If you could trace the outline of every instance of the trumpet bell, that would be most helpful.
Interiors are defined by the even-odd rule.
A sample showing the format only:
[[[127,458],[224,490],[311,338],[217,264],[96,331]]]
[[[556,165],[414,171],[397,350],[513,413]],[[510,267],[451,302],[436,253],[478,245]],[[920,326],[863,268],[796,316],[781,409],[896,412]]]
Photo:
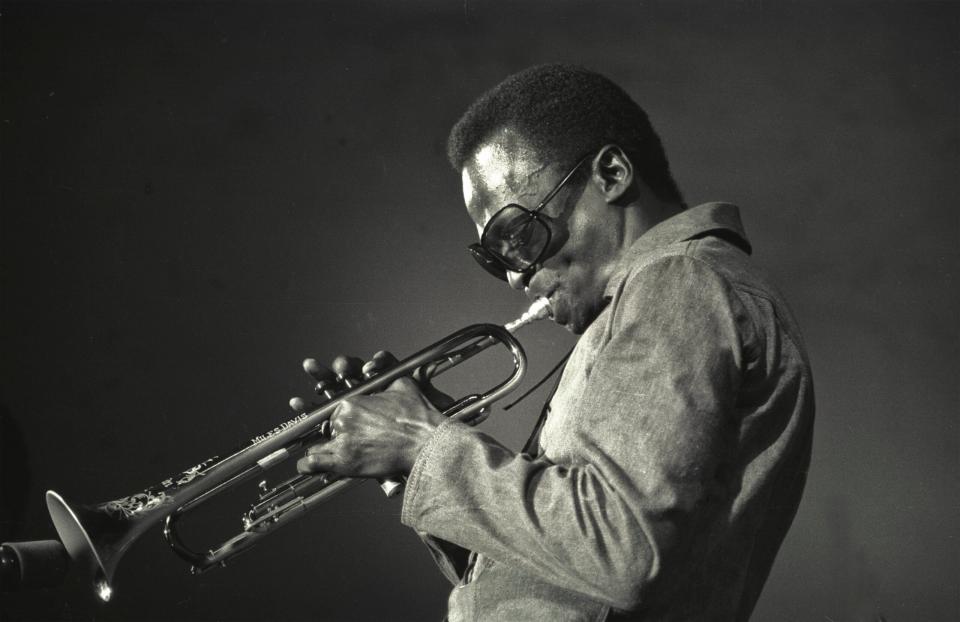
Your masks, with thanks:
[[[109,601],[113,593],[112,582],[117,563],[126,549],[152,522],[141,519],[130,520],[110,514],[98,506],[71,505],[59,494],[51,490],[46,493],[47,508],[59,536],[70,557],[76,562],[89,564],[94,572],[94,587],[98,597],[105,602]]]

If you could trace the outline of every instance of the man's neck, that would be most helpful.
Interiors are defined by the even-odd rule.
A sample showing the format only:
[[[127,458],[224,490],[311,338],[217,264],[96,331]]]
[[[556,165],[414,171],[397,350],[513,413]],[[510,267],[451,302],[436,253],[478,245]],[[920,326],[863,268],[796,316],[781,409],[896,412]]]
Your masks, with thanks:
[[[603,288],[636,240],[658,224],[684,211],[686,205],[660,200],[648,190],[625,207],[620,208],[619,238],[614,244],[614,250],[601,265],[598,275]]]
[[[624,253],[639,238],[648,231],[660,223],[682,212],[686,208],[682,204],[670,201],[665,201],[659,198],[647,189],[644,189],[636,200],[624,209],[623,235],[621,242],[620,254]]]

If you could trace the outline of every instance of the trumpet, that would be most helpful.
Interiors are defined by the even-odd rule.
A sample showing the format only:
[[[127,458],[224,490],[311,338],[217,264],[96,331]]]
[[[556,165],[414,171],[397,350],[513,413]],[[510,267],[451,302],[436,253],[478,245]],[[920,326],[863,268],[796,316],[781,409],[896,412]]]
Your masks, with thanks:
[[[113,579],[119,561],[130,545],[151,527],[163,523],[163,535],[174,552],[189,563],[193,574],[220,567],[284,525],[362,480],[340,477],[331,473],[297,476],[271,488],[261,481],[259,499],[242,517],[242,532],[201,554],[186,547],[177,530],[179,519],[202,503],[278,465],[299,450],[324,437],[324,425],[342,400],[381,391],[399,377],[411,376],[423,382],[437,376],[490,347],[500,344],[513,356],[513,369],[508,377],[483,393],[473,393],[457,400],[443,412],[448,417],[474,426],[488,415],[488,406],[517,388],[526,370],[526,355],[512,333],[524,325],[550,316],[549,301],[540,297],[519,318],[503,326],[484,324],[469,325],[407,358],[394,367],[362,382],[342,378],[337,392],[326,392],[327,401],[310,412],[302,413],[253,438],[228,453],[211,457],[138,493],[98,504],[73,506],[54,490],[46,492],[47,509],[64,546],[74,561],[92,567],[94,592],[105,603],[113,596]],[[386,480],[380,484],[389,497],[397,493],[402,486],[401,480]]]

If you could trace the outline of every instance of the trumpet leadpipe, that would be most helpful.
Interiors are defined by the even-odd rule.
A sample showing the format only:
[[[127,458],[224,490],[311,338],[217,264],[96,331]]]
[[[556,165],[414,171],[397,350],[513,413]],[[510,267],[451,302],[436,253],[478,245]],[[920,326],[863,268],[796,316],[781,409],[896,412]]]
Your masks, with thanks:
[[[497,339],[491,336],[486,336],[451,353],[441,360],[431,363],[415,372],[414,377],[418,380],[427,380],[436,377],[497,343]],[[534,322],[550,317],[551,311],[549,300],[539,296],[519,318],[505,324],[503,328],[512,334],[522,327]]]

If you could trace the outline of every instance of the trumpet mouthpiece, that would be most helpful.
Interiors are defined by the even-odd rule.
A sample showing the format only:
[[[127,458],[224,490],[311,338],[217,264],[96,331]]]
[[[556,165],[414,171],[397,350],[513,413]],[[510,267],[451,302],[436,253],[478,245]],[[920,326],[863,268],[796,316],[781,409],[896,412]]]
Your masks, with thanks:
[[[505,325],[506,330],[512,333],[521,327],[532,322],[548,318],[551,314],[550,302],[545,297],[538,297],[530,306],[519,318]]]

